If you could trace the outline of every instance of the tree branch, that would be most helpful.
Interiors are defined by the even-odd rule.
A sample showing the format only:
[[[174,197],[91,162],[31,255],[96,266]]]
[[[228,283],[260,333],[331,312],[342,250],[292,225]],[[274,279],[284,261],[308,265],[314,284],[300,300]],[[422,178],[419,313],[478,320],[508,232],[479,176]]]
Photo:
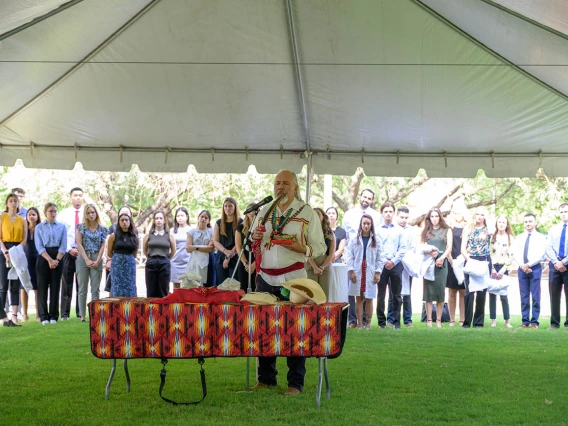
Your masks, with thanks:
[[[408,195],[414,191],[421,186],[431,178],[428,177],[423,177],[419,179],[414,179],[409,186],[402,191],[399,191],[396,195],[392,197],[391,201],[396,204],[397,204],[402,200],[408,197]]]
[[[510,190],[514,188],[516,182],[512,182],[500,195],[492,199],[487,201],[483,201],[467,205],[468,209],[470,209],[482,206],[487,206],[495,204],[503,198]]]

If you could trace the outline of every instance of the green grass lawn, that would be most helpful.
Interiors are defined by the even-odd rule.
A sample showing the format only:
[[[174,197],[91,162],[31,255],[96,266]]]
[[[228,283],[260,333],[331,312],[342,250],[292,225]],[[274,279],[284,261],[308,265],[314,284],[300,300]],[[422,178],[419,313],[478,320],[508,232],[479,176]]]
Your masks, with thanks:
[[[321,408],[316,408],[317,359],[308,359],[305,390],[300,396],[288,397],[280,395],[287,388],[285,359],[279,358],[279,388],[245,393],[246,358],[206,359],[204,367],[207,375],[208,397],[197,406],[175,407],[163,402],[158,395],[161,364],[158,359],[129,360],[132,389],[126,394],[122,361],[119,361],[109,400],[103,398],[112,361],[95,358],[90,351],[88,324],[73,320],[46,326],[31,322],[19,328],[0,328],[0,375],[4,391],[0,400],[0,425],[218,425],[374,425],[378,424],[393,425],[487,424],[494,425],[568,425],[568,330],[547,331],[545,325],[539,330],[500,327],[464,330],[458,327],[429,328],[417,321],[414,328],[393,329],[349,330],[342,356],[328,362],[331,386],[331,401],[322,396]],[[169,360],[164,395],[178,401],[200,399],[201,389],[197,360]],[[512,324],[520,326],[520,317],[512,317]],[[251,386],[255,383],[252,359]]]

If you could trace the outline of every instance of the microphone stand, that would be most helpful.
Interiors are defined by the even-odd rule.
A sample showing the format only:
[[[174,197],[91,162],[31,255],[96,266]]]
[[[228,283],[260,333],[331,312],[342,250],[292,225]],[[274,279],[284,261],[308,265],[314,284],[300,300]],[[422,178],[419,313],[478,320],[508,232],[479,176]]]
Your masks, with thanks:
[[[252,292],[251,284],[251,280],[252,274],[250,268],[252,256],[252,248],[250,244],[252,240],[251,237],[253,226],[256,222],[260,209],[260,208],[255,212],[255,217],[251,225],[245,238],[243,239],[241,252],[239,254],[239,261],[240,261],[243,251],[246,245],[248,245],[249,259],[248,283],[247,294]],[[285,194],[277,198],[270,206],[264,216],[263,221],[263,225],[266,223],[267,219],[276,207],[285,196]],[[250,357],[247,357],[246,374],[246,386],[245,391],[248,392],[250,391],[249,383],[250,365]],[[258,370],[258,357],[257,359],[257,372]],[[237,265],[238,268],[238,262]]]

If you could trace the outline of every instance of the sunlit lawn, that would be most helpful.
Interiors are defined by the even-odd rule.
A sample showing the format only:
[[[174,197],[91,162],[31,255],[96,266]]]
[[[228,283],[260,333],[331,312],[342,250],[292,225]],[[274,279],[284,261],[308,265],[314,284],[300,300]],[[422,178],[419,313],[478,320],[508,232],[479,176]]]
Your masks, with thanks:
[[[5,389],[0,404],[0,421],[2,425],[117,425],[121,424],[208,425],[220,424],[275,425],[343,425],[376,424],[399,425],[431,424],[560,425],[568,423],[567,347],[568,331],[492,328],[463,330],[458,328],[429,329],[417,321],[415,328],[398,330],[373,328],[369,331],[349,330],[343,355],[329,362],[331,401],[323,396],[321,408],[316,408],[317,359],[308,360],[305,392],[297,397],[281,396],[286,387],[286,367],[284,358],[279,359],[280,381],[277,389],[245,393],[246,358],[206,359],[205,367],[209,395],[200,405],[174,408],[158,397],[161,363],[158,359],[129,360],[132,383],[131,393],[126,393],[122,361],[119,362],[109,401],[104,399],[104,392],[112,361],[96,359],[90,352],[88,324],[73,320],[43,327],[34,321],[16,329],[0,327],[0,376]],[[164,395],[175,400],[196,400],[202,395],[197,360],[170,360]],[[520,326],[520,318],[513,317],[513,325]],[[251,373],[251,386],[256,381]]]

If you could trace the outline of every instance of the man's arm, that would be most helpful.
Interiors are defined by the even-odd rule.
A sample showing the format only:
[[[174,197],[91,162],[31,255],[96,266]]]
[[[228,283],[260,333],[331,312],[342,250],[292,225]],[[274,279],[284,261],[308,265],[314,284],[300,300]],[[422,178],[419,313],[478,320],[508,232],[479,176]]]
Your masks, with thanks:
[[[393,259],[392,258],[392,262],[396,265],[401,261],[405,254],[407,250],[406,237],[405,239],[404,231],[402,228],[398,228],[399,231],[398,236],[398,249]]]
[[[308,220],[309,222],[304,235],[306,242],[306,246],[305,255],[308,257],[317,257],[325,253],[327,248],[325,242],[324,236],[319,218],[315,212],[310,207],[310,214]]]

